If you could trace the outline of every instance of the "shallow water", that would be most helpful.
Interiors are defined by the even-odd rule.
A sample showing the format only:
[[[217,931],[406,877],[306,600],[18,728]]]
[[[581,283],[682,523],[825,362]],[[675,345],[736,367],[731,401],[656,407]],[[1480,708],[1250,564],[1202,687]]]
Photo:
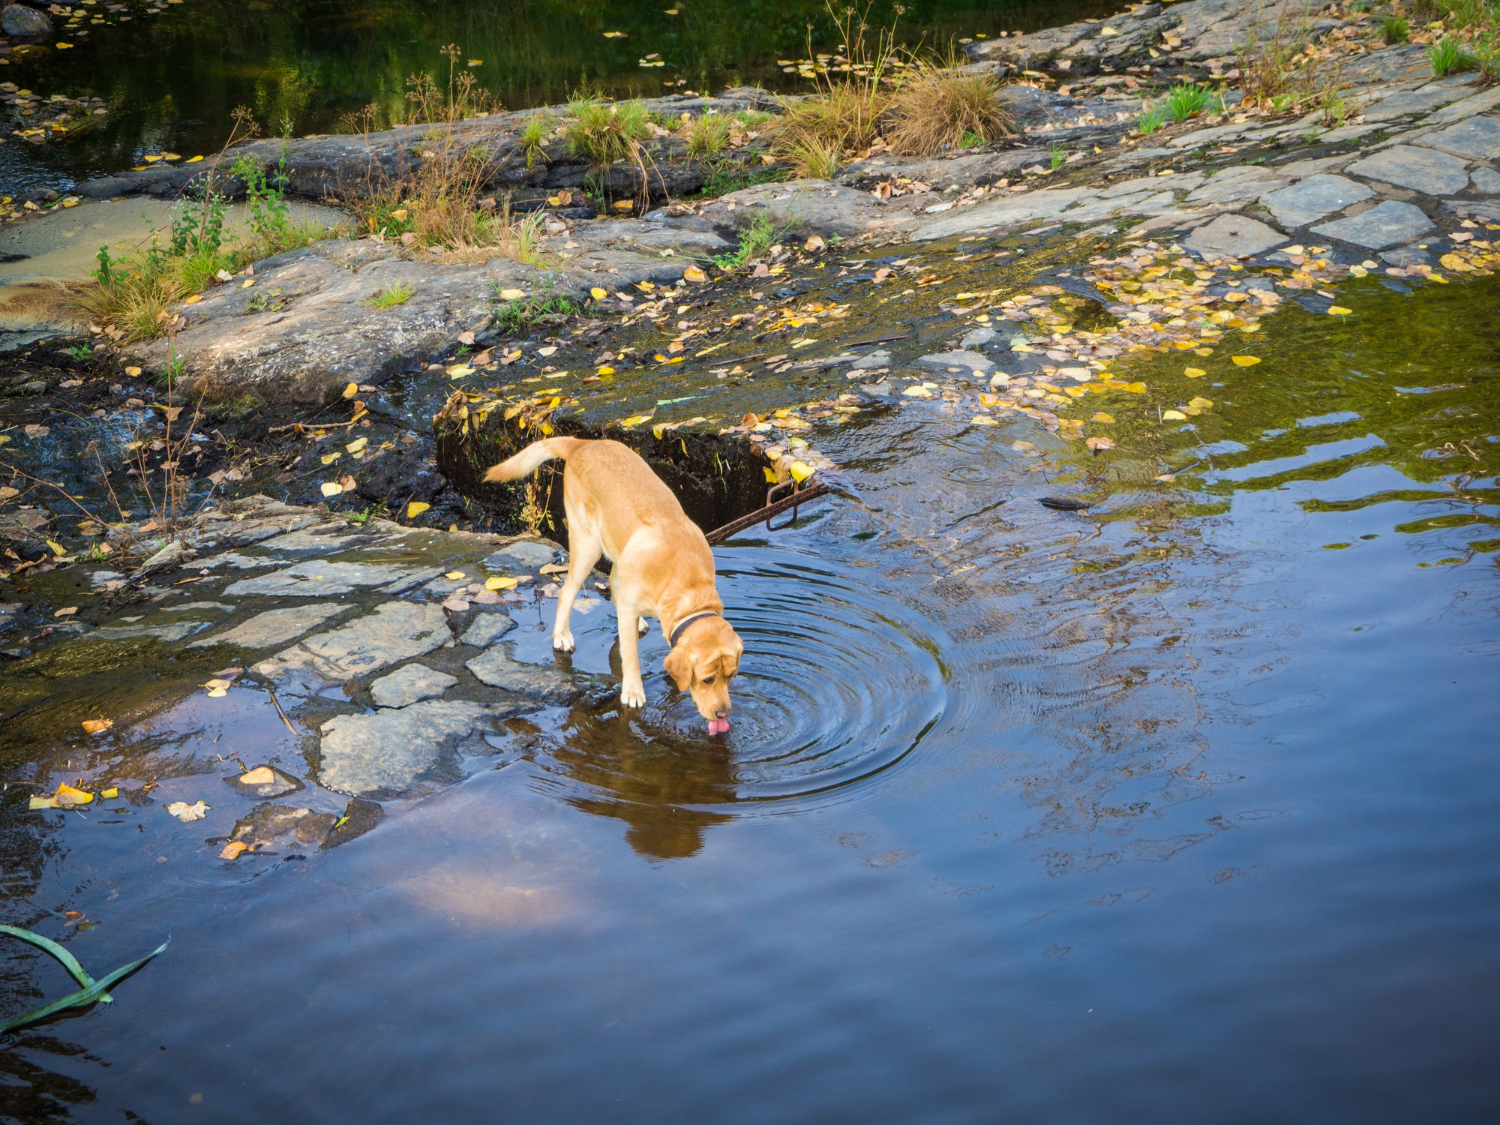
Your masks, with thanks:
[[[1486,1122],[1500,1109],[1492,1052],[1500,1036],[1500,774],[1496,774],[1500,416],[1500,282],[1416,290],[1364,281],[1339,295],[1347,320],[1290,309],[1265,322],[1260,365],[1192,391],[1217,400],[1212,411],[1175,426],[1120,407],[1120,451],[1099,460],[1022,422],[981,429],[926,403],[867,417],[818,441],[842,467],[841,495],[788,531],[719,548],[720,591],[747,644],[731,736],[706,744],[682,701],[669,702],[657,631],[642,642],[651,707],[627,722],[608,701],[532,717],[491,767],[414,805],[351,845],[297,859],[216,863],[201,841],[228,829],[232,809],[180,826],[151,806],[106,816],[19,812],[12,787],[2,834],[8,920],[61,934],[61,909],[81,909],[100,925],[69,943],[87,965],[115,965],[173,935],[171,950],[116,990],[117,1003],[25,1035],[4,1066],[38,1088],[13,1117],[108,1121],[424,1120],[819,1122]],[[231,692],[228,709],[166,690],[203,670],[165,671],[156,715],[104,753],[184,762],[155,794],[159,803],[222,790],[216,753],[297,761],[298,747],[257,692]],[[22,953],[0,975],[6,1012],[62,987],[63,973]],[[608,672],[614,617],[603,603],[574,620],[577,668]],[[549,662],[550,607],[521,619],[520,657]],[[1087,495],[1099,504],[1088,517],[1042,509],[1039,495]],[[1155,388],[1181,360],[1148,355],[1137,370]],[[39,751],[60,770],[82,743],[53,737]]]
[[[0,187],[6,195],[40,186],[63,188],[75,180],[138,165],[145,154],[172,150],[184,156],[216,152],[224,142],[235,106],[248,105],[267,129],[279,133],[286,121],[295,135],[348,130],[342,119],[374,103],[386,114],[401,108],[409,75],[447,72],[444,46],[457,43],[480,83],[511,110],[559,103],[584,86],[619,97],[656,96],[692,89],[705,94],[749,82],[780,90],[805,89],[805,82],[784,72],[777,59],[803,59],[810,23],[820,50],[831,49],[828,15],[821,0],[684,0],[635,0],[582,6],[557,0],[503,5],[465,0],[435,6],[400,0],[354,6],[329,0],[272,3],[255,0],[186,0],[159,12],[132,4],[130,22],[95,27],[69,51],[37,50],[0,68],[0,77],[41,93],[105,98],[111,115],[46,145],[0,145]],[[959,38],[1044,28],[1119,9],[1113,0],[911,0],[900,22],[916,40],[945,49]],[[871,22],[885,25],[894,17],[889,3],[870,7]],[[647,55],[658,55],[664,66],[640,65]]]

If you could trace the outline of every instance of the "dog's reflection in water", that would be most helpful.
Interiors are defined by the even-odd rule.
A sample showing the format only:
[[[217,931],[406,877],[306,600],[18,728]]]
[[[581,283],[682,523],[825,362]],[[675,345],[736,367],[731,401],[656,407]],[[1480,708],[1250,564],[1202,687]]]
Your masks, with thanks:
[[[574,707],[560,733],[560,744],[549,749],[549,768],[565,774],[579,785],[568,802],[585,811],[627,822],[626,840],[637,853],[651,859],[687,858],[701,850],[706,829],[731,817],[702,807],[734,803],[737,790],[731,751],[725,741],[678,734],[653,722],[651,713],[627,723],[609,703],[596,712],[587,706]]]

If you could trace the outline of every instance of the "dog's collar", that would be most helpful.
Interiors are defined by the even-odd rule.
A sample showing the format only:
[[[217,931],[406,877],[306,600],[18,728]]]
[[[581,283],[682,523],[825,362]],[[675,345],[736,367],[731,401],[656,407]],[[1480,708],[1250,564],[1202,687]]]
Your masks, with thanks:
[[[684,618],[676,624],[669,637],[669,645],[675,648],[681,635],[689,625],[699,619],[710,616],[720,616],[716,611],[708,610],[702,610],[691,614]]]

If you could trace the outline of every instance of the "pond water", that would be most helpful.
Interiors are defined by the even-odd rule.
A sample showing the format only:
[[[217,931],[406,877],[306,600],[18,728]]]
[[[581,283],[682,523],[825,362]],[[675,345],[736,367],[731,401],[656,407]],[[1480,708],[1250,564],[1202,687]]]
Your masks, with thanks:
[[[817,443],[842,466],[841,497],[775,537],[742,537],[717,550],[722,595],[747,644],[732,736],[706,745],[666,690],[657,632],[642,642],[651,708],[627,724],[606,704],[543,715],[524,752],[412,806],[352,844],[299,859],[213,863],[201,840],[228,828],[222,816],[180,827],[151,805],[105,816],[24,813],[12,787],[0,831],[8,919],[62,932],[49,914],[76,908],[99,924],[69,943],[86,965],[115,965],[173,936],[170,951],[116,990],[117,1003],[28,1034],[4,1060],[13,1120],[448,1120],[767,1122],[1484,1122],[1500,1108],[1492,1051],[1500,1036],[1500,772],[1495,769],[1500,708],[1500,490],[1500,279],[1418,289],[1369,279],[1340,292],[1348,319],[1290,308],[1265,321],[1260,364],[1209,390],[1214,410],[1168,426],[1122,408],[1117,455],[1098,459],[1021,421],[983,429],[928,403],[863,416]],[[301,749],[259,692],[235,692],[219,707],[197,694],[116,735],[106,755],[203,762],[162,782],[156,801],[201,797],[230,749],[295,763]],[[0,979],[6,1012],[64,984],[62,971],[20,954]],[[608,673],[614,620],[608,608],[574,619],[578,668]],[[79,769],[82,742],[9,724],[8,745]],[[550,608],[521,621],[521,658],[549,662]],[[1152,386],[1171,383],[1178,360],[1147,354],[1134,368]],[[1041,495],[1087,495],[1089,516],[1045,510]],[[162,685],[205,670],[163,667]]]
[[[121,6],[65,52],[45,45],[13,59],[0,76],[43,95],[104,98],[112,112],[45,144],[0,144],[0,195],[46,186],[61,189],[76,180],[137,165],[146,154],[170,151],[186,156],[216,152],[226,140],[235,106],[244,105],[273,133],[289,127],[293,134],[347,131],[346,116],[376,103],[386,116],[401,109],[409,75],[448,71],[442,47],[456,43],[479,82],[511,109],[559,103],[584,87],[618,97],[655,96],[687,90],[710,92],[747,83],[796,92],[807,85],[777,63],[805,57],[810,24],[818,50],[837,49],[822,0],[622,0],[611,4],[540,0],[510,5],[464,0],[436,5],[397,0],[353,6],[336,0],[155,0]],[[905,38],[946,49],[960,38],[1047,27],[1119,9],[1114,0],[910,0],[898,25],[911,30]],[[888,24],[895,18],[890,3],[870,7],[870,23]]]

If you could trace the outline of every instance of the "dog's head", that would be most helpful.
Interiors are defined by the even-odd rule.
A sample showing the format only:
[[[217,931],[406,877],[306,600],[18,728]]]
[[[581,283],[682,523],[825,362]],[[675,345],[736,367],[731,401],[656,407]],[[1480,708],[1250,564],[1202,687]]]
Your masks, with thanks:
[[[708,720],[710,734],[724,733],[729,729],[728,715],[730,711],[729,682],[737,674],[743,647],[742,642],[728,622],[718,615],[692,622],[666,657],[664,666],[679,690],[689,692],[701,715]]]

